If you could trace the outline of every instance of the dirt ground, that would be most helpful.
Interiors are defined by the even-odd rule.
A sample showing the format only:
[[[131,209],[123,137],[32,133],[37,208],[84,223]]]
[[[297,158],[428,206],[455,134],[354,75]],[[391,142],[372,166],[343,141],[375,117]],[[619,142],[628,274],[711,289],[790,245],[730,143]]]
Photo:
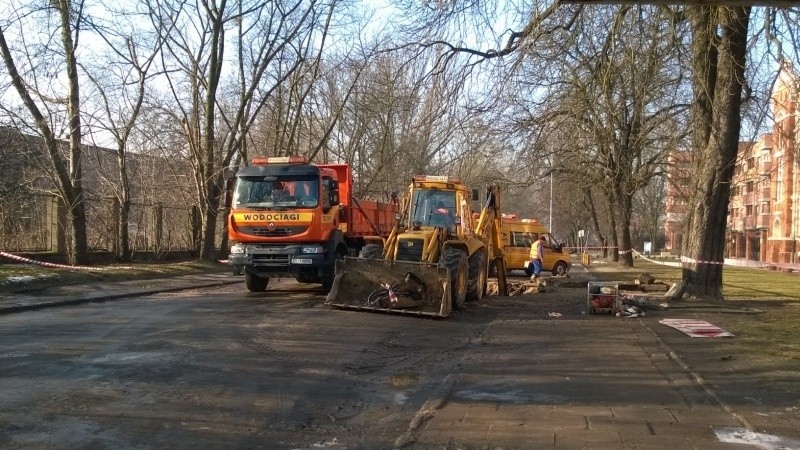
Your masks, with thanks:
[[[597,331],[625,337],[639,364],[662,383],[674,379],[686,384],[680,391],[688,403],[715,410],[718,402],[728,408],[727,419],[739,416],[755,430],[789,439],[800,439],[800,369],[796,361],[755,354],[738,344],[743,339],[692,339],[657,322],[663,318],[685,317],[706,320],[738,335],[740,321],[759,320],[782,311],[778,305],[761,304],[758,314],[748,304],[713,308],[703,304],[672,304],[668,310],[647,311],[645,317],[636,318],[590,315],[587,310],[587,282],[593,274],[576,272],[567,278],[546,278],[538,292],[505,297],[489,296],[442,320],[336,310],[323,305],[325,297],[311,287],[293,282],[277,283],[264,293],[248,293],[242,284],[3,316],[0,334],[0,384],[10,389],[0,390],[0,446],[13,448],[72,447],[128,447],[160,445],[289,448],[388,448],[409,428],[422,404],[436,396],[445,378],[457,373],[503,391],[469,392],[476,406],[486,404],[481,399],[516,391],[511,406],[522,399],[537,405],[559,400],[554,393],[622,403],[644,399],[652,387],[646,383],[624,385],[625,392],[573,389],[580,379],[617,373],[614,343],[597,337]],[[526,383],[523,376],[557,376],[562,364],[572,364],[573,380],[549,385],[553,392],[537,392],[545,383]],[[543,365],[541,375],[496,365],[495,358]],[[629,340],[643,337],[661,346],[643,351]],[[665,374],[652,366],[657,356],[676,373]],[[544,343],[527,354],[518,354],[525,342]],[[522,274],[508,278],[515,287],[528,281]],[[475,359],[486,347],[491,349],[490,360]],[[503,448],[531,448],[517,442]],[[668,388],[652,393],[657,397],[674,390]],[[490,384],[504,376],[507,384]],[[486,341],[487,333],[503,339]],[[443,448],[474,448],[460,444]],[[515,329],[511,337],[500,330]],[[575,359],[586,354],[587,363]]]

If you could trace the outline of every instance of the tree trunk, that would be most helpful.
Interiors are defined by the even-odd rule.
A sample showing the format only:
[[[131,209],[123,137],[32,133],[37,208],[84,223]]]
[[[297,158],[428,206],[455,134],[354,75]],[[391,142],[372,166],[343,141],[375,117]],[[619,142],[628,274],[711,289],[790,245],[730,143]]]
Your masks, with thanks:
[[[605,189],[606,193],[606,198],[609,214],[610,225],[609,229],[610,231],[611,249],[610,258],[612,262],[619,262],[619,239],[617,226],[616,213],[617,208],[616,203],[617,203],[613,193],[609,189]]]
[[[615,209],[616,213],[616,228],[615,233],[619,241],[618,255],[619,259],[619,265],[625,267],[633,267],[632,241],[631,236],[630,229],[632,205],[632,195],[622,193],[617,195],[617,204]]]
[[[722,266],[725,244],[725,231],[731,181],[738,149],[740,127],[742,83],[746,59],[747,32],[750,7],[691,7],[693,38],[692,48],[694,93],[693,116],[694,131],[693,144],[694,190],[687,214],[686,235],[682,252],[684,256],[682,277],[689,295],[722,301]],[[719,36],[712,36],[713,30],[719,30]]]
[[[128,179],[124,145],[119,145],[117,152],[117,162],[119,179],[121,184],[119,216],[118,230],[117,259],[121,261],[126,261],[130,260],[131,256],[129,236],[129,225],[128,225],[131,207],[130,188]]]
[[[217,257],[215,243],[217,224],[217,220],[222,190],[221,185],[223,182],[223,175],[220,173],[215,176],[209,177],[206,186],[206,190],[207,200],[205,204],[206,211],[203,214],[203,233],[200,252],[200,259],[210,261],[214,261]]]
[[[590,216],[592,220],[592,224],[598,237],[599,242],[602,247],[603,258],[607,258],[606,238],[605,238],[600,226],[591,191],[590,189],[587,189],[585,199],[584,197],[584,202],[588,207],[590,212]]]

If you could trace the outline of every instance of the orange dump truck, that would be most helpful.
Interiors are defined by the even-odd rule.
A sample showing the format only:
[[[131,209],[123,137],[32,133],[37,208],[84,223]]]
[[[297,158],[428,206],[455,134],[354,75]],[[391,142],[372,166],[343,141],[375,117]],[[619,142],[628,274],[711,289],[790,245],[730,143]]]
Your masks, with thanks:
[[[292,277],[304,283],[321,283],[327,293],[334,279],[336,261],[348,255],[355,256],[367,242],[379,242],[390,234],[398,208],[397,200],[387,203],[356,199],[353,195],[353,178],[351,168],[348,164],[311,164],[303,157],[255,157],[249,166],[242,167],[238,172],[228,224],[231,247],[229,260],[236,274],[244,273],[247,289],[254,292],[266,290],[270,277]]]

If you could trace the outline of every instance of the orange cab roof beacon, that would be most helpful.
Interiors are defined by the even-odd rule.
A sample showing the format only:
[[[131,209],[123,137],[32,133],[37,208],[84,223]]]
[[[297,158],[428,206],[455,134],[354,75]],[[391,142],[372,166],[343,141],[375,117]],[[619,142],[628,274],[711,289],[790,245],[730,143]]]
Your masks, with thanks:
[[[430,182],[442,182],[457,183],[461,183],[461,179],[459,177],[449,176],[443,176],[421,175],[416,175],[413,177],[413,181]]]
[[[280,164],[306,164],[309,162],[305,157],[299,156],[269,157],[257,156],[252,158],[252,164],[255,165]]]

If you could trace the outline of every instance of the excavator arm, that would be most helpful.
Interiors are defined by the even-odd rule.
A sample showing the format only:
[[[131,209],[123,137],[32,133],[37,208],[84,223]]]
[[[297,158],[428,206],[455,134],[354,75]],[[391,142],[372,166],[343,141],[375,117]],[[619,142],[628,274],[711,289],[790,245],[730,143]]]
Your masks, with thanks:
[[[489,186],[486,200],[482,209],[474,232],[490,246],[489,253],[492,261],[497,269],[497,273],[499,293],[503,295],[508,295],[508,288],[506,276],[506,267],[502,252],[503,244],[501,224],[501,215],[499,210],[498,199],[499,188],[496,186]]]

